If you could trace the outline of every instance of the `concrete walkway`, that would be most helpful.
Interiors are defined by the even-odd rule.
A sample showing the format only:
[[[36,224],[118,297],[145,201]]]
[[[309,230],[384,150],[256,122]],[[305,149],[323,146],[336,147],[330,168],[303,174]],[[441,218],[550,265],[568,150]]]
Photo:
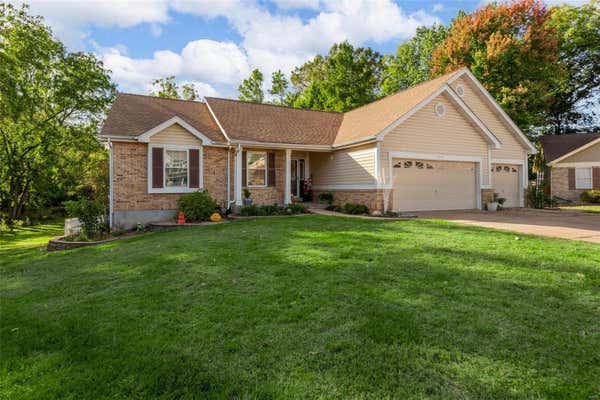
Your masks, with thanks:
[[[515,209],[509,209],[494,213],[482,211],[445,211],[417,212],[417,217],[425,219],[439,219],[448,220],[464,224],[512,231],[520,233],[584,241],[595,243],[600,243],[600,214],[586,213],[577,211],[555,210]]]

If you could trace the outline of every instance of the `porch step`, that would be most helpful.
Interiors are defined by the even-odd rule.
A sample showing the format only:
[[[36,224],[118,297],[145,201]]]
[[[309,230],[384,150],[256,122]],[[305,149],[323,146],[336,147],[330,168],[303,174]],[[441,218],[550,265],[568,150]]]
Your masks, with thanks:
[[[306,203],[302,203],[309,209],[326,209],[328,205],[328,204],[323,203],[309,202],[304,202]]]

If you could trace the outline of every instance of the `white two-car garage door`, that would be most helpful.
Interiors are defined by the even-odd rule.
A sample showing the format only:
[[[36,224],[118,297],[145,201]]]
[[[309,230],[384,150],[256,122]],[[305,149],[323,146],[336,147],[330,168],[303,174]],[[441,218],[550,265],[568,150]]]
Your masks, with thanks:
[[[461,209],[472,209],[477,208],[477,164],[472,162],[429,161],[427,160],[393,159],[393,210],[398,211],[454,210]]]
[[[499,197],[507,199],[503,205],[505,207],[521,207],[520,196],[520,177],[521,171],[520,166],[516,165],[497,164],[493,164],[491,169],[492,175],[492,185],[494,189],[494,192],[498,193]]]

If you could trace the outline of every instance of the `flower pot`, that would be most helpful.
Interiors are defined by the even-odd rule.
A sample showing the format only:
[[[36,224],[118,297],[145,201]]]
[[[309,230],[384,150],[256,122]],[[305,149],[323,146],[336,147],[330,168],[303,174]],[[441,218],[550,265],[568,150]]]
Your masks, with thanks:
[[[499,203],[497,202],[491,202],[487,203],[487,210],[492,212],[496,212],[498,208]]]
[[[244,206],[246,206],[247,207],[252,205],[252,199],[250,198],[246,198],[243,200]]]

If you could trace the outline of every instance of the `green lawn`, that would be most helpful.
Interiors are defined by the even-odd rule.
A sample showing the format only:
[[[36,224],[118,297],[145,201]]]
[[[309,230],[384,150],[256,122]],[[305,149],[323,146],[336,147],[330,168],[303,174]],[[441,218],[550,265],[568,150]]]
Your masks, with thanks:
[[[600,247],[591,243],[520,236],[510,233],[432,221],[379,221],[319,216],[305,216],[247,221],[144,235],[98,247],[45,254],[36,249],[0,252],[1,332],[0,399],[145,399],[214,398],[218,399],[277,398],[556,398],[599,398],[600,386]]]
[[[579,206],[563,206],[559,207],[562,209],[569,210],[577,210],[592,213],[600,213],[600,205],[581,205]]]
[[[45,246],[51,238],[62,235],[64,232],[64,220],[55,220],[44,224],[27,227],[16,228],[12,231],[0,232],[0,253],[4,250],[10,250],[28,248],[39,246]]]

